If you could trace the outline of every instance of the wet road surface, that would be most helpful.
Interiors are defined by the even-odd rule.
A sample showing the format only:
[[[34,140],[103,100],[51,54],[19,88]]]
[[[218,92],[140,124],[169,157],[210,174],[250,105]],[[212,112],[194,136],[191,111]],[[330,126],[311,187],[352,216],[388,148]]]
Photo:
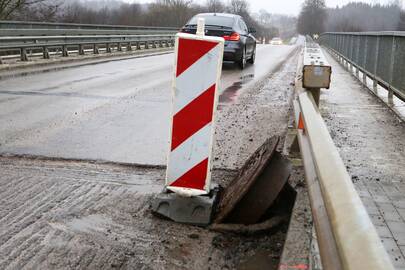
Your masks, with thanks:
[[[233,269],[276,269],[283,244],[287,225],[283,224],[278,230],[270,233],[249,236],[214,232],[207,229],[179,224],[155,217],[150,210],[151,200],[163,189],[165,170],[163,166],[145,166],[77,160],[66,160],[32,157],[3,157],[0,162],[0,269],[210,269],[214,270]],[[1,151],[24,154],[41,154],[51,157],[103,159],[118,161],[157,164],[164,162],[169,123],[171,55],[133,60],[84,67],[14,79],[0,82],[0,114]],[[260,47],[258,64],[242,72],[226,63],[221,86],[225,94],[218,115],[215,161],[220,168],[236,169],[270,136],[284,134],[287,128],[297,61],[297,50],[291,47],[269,47]],[[213,169],[213,181],[225,187],[235,176],[236,170]],[[40,79],[55,78],[55,82]],[[277,65],[286,59],[283,66]]]
[[[22,154],[74,159],[107,160],[117,162],[160,165],[165,163],[169,134],[173,54],[164,55],[98,64],[7,79],[0,81],[0,154]],[[280,46],[258,45],[256,65],[250,65],[241,72],[234,64],[224,63],[221,83],[222,94],[220,106],[230,106],[244,88],[259,81],[286,60],[294,50],[295,46]]]

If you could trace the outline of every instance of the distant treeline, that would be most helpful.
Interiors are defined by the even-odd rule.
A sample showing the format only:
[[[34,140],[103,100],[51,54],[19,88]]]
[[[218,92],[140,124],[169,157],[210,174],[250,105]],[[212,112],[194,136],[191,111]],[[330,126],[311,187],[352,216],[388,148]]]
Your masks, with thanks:
[[[399,30],[401,10],[399,6],[394,4],[386,5],[373,5],[365,3],[350,3],[340,8],[339,7],[333,8],[328,8],[326,17],[325,28],[326,31],[348,32],[369,31],[390,31]]]
[[[400,1],[394,1],[388,5],[374,5],[366,3],[350,3],[341,7],[331,8],[327,8],[325,4],[325,0],[305,0],[298,18],[297,28],[299,33],[304,34],[319,34],[323,32],[352,32],[375,31],[405,31],[405,13],[402,11]]]
[[[254,14],[250,12],[248,0],[208,0],[203,4],[198,4],[191,0],[151,0],[151,4],[126,3],[119,0],[115,1],[98,0],[88,1],[37,0],[11,0],[11,2],[20,3],[12,12],[8,12],[1,4],[4,0],[0,0],[0,19],[32,21],[43,21],[73,23],[106,24],[120,25],[159,26],[180,27],[186,23],[193,15],[203,12],[225,12],[237,14],[243,16],[248,25],[257,30],[256,37],[263,37],[267,39],[280,35],[291,36],[295,34],[296,18],[288,16],[271,14],[264,10]]]
[[[46,21],[55,22],[101,24],[149,26],[158,26],[181,27],[195,14],[203,12],[226,12],[242,15],[249,26],[257,30],[256,37],[269,39],[276,36],[288,38],[294,35],[297,31],[302,34],[317,34],[328,31],[391,31],[400,30],[405,31],[405,14],[401,9],[399,0],[394,0],[388,5],[374,5],[366,3],[350,3],[341,7],[327,8],[324,0],[305,0],[298,18],[291,16],[272,14],[265,10],[261,10],[256,13],[251,13],[248,0],[205,0],[205,2],[190,0],[151,0],[150,4],[126,3],[121,0],[76,0],[67,1],[59,0],[0,0],[0,20]]]

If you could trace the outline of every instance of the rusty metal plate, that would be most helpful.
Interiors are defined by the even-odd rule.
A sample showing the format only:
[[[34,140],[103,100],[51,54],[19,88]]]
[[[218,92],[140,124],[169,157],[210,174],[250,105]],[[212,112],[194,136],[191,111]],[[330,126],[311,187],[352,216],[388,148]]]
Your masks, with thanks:
[[[276,199],[287,182],[291,172],[292,166],[291,162],[282,156],[279,152],[275,152],[261,174],[256,179],[248,191],[238,203],[225,220],[228,223],[254,224],[260,221],[260,220],[267,210],[273,203]]]
[[[272,156],[279,142],[279,136],[274,136],[265,141],[265,142],[246,162],[238,174],[224,191],[223,195],[218,207],[218,213],[214,223],[222,223],[225,219],[231,212],[237,204],[248,191],[256,179],[262,172],[265,167]]]

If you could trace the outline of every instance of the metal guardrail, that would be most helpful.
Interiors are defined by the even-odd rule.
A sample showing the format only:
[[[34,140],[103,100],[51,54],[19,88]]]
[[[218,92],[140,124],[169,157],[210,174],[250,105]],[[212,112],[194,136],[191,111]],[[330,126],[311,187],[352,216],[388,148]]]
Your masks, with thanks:
[[[294,102],[294,107],[298,131],[297,135],[303,161],[313,217],[318,240],[323,268],[327,270],[332,269],[347,269],[394,270],[392,263],[362,202],[354,186],[338,151],[335,146],[312,93],[314,89],[307,91],[302,88],[302,78],[297,78],[296,82],[298,99]]]
[[[175,34],[178,30],[169,30],[161,29],[147,30],[141,29],[137,30],[115,29],[112,30],[108,29],[4,29],[0,28],[0,37],[5,36],[50,36],[73,35],[134,35],[157,34]]]
[[[11,21],[0,21],[0,29],[78,29],[101,30],[155,30],[162,31],[160,30],[174,31],[178,31],[178,28],[174,27],[162,27],[140,26],[136,26],[114,25],[88,24],[64,23],[40,22]]]
[[[368,76],[374,81],[373,86],[375,90],[379,84],[389,91],[389,102],[392,102],[393,94],[405,101],[405,81],[404,77],[405,71],[405,32],[349,32],[347,33],[325,33],[320,36],[319,40],[320,44],[330,49],[336,54],[350,64],[356,68],[356,74],[358,75],[360,70],[363,74],[363,82],[366,82]]]
[[[80,55],[83,55],[85,47],[92,46],[94,54],[99,54],[98,45],[103,45],[109,54],[111,51],[111,46],[115,46],[118,51],[122,51],[122,45],[126,46],[127,50],[132,50],[132,46],[135,45],[137,49],[140,49],[142,44],[146,50],[151,47],[155,48],[157,47],[174,46],[174,35],[164,34],[166,35],[102,35],[80,36],[35,36],[13,37],[0,37],[0,51],[14,51],[19,50],[21,61],[28,61],[27,49],[41,49],[45,59],[49,59],[49,48],[61,48],[63,57],[68,57],[69,48],[75,47]]]
[[[32,22],[12,21],[0,21],[0,36],[48,36],[71,35],[124,35],[147,34],[173,34],[177,32],[179,28],[171,27],[159,27],[137,26],[104,25],[81,24],[65,23]]]
[[[67,57],[72,49],[76,50],[80,55],[84,55],[87,48],[92,47],[94,55],[99,53],[99,47],[105,48],[106,53],[110,53],[114,47],[118,51],[122,51],[124,45],[127,51],[131,50],[134,45],[137,49],[146,48],[144,49],[168,46],[174,46],[174,38],[177,28],[167,27],[124,26],[114,25],[102,25],[35,22],[5,21],[0,21],[0,65],[2,61],[1,57],[5,58],[12,54],[19,53],[21,61],[28,61],[28,55],[27,51],[36,52],[42,52],[43,58],[47,59],[50,58],[50,50],[61,51],[63,56]]]

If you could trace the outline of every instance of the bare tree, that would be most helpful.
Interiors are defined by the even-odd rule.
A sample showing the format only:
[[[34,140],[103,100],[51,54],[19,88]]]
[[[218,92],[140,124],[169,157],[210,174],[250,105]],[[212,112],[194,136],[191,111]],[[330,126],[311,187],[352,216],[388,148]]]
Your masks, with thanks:
[[[229,4],[228,5],[228,10],[230,13],[237,14],[242,16],[247,14],[249,9],[249,5],[247,1],[245,0],[230,0]]]
[[[45,0],[41,1],[38,1],[29,5],[25,5],[16,10],[10,15],[9,19],[17,20],[42,21],[53,22],[57,21],[59,16],[58,12],[60,11],[61,1],[57,0]]]
[[[263,9],[262,9],[258,11],[260,12],[259,13],[257,17],[258,17],[258,20],[262,25],[269,26],[271,25],[271,17],[272,17],[270,13]]]
[[[302,34],[307,34],[311,35],[323,33],[324,29],[324,25],[326,18],[326,7],[325,0],[305,0],[302,8],[298,18],[297,27],[298,32]]]
[[[249,5],[247,0],[216,0],[206,0],[204,5],[195,4],[192,0],[156,0],[150,4],[126,3],[119,0],[88,0],[84,1],[78,0],[65,1],[61,0],[30,0],[30,5],[21,6],[8,18],[13,19],[29,21],[53,21],[73,23],[104,24],[134,25],[182,27],[191,17],[198,13],[205,12],[231,12],[241,15],[245,20],[248,26],[257,30],[256,37],[265,37],[267,40],[273,37],[285,32],[284,30],[280,32],[278,26],[282,29],[291,29],[291,20],[282,16],[274,16],[262,10],[261,15],[253,16],[249,10]]]
[[[25,8],[38,4],[48,1],[46,0],[0,0],[0,19],[3,20],[9,19],[12,15],[18,11],[22,10]]]
[[[207,0],[206,3],[207,11],[210,12],[217,13],[224,12],[226,8],[224,4],[221,0]]]
[[[179,27],[185,24],[192,16],[201,11],[198,7],[191,5],[193,4],[191,0],[159,0],[150,5],[148,11],[148,16],[145,17],[145,21],[147,25],[152,25],[156,26],[163,25],[174,26]]]
[[[261,15],[262,19],[258,20],[260,21],[261,25],[265,25],[268,27],[270,27],[278,29],[278,34],[281,38],[286,39],[290,38],[295,35],[296,35],[297,18],[293,16],[284,15],[280,14],[271,14],[261,13]]]

